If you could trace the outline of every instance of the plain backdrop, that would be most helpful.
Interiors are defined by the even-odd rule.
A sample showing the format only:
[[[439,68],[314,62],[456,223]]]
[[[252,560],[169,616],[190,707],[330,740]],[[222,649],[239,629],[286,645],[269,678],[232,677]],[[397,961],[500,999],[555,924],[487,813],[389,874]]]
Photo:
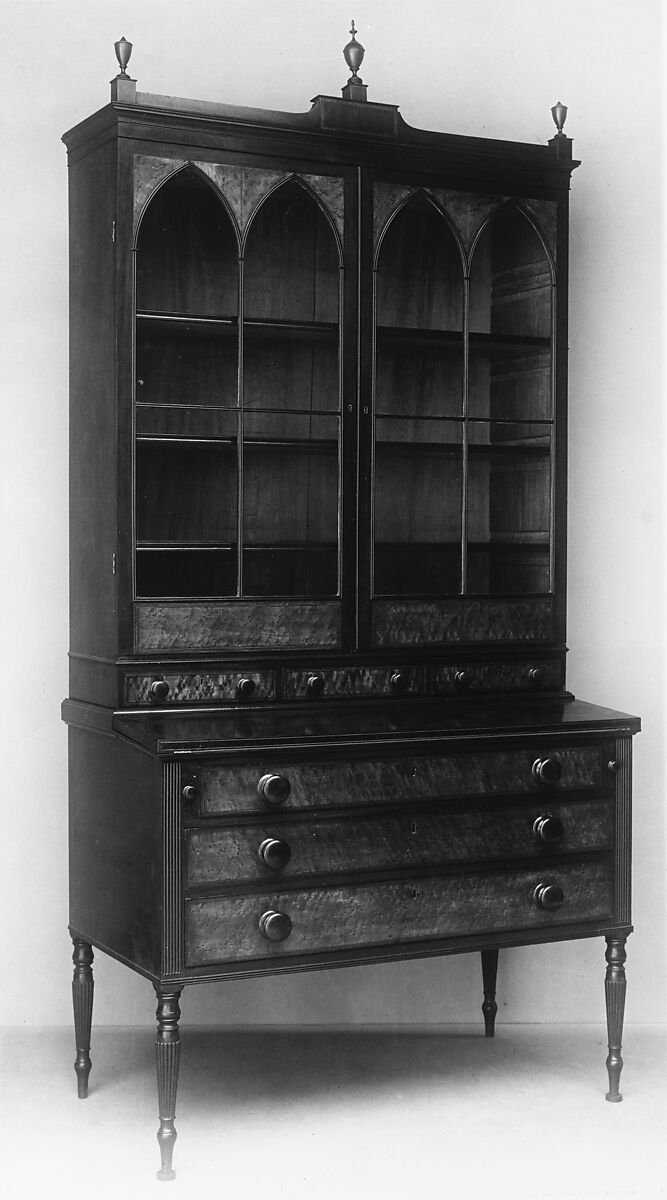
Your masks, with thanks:
[[[411,126],[542,144],[555,132],[549,109],[558,99],[570,106],[566,129],[583,164],[573,176],[571,217],[569,559],[569,686],[579,697],[643,716],[644,730],[635,743],[634,934],[629,943],[627,1021],[662,1022],[665,985],[665,781],[662,683],[664,650],[663,538],[664,392],[662,385],[661,4],[655,0],[411,0],[345,0],[274,0],[98,3],[94,0],[0,0],[2,47],[1,312],[3,753],[1,1024],[69,1024],[71,1003],[66,870],[66,732],[58,710],[67,690],[67,389],[68,385],[66,157],[60,134],[109,101],[108,81],[118,71],[112,44],[124,35],[135,44],[129,71],[143,91],[303,112],[315,94],[338,94],[348,75],[341,54],[353,15],[367,55],[361,72],[372,100],[396,103]],[[467,1022],[478,1018],[482,979],[477,956],[465,956],[187,989],[183,999],[183,1022],[330,1024]],[[504,952],[499,975],[500,1019],[524,1022],[603,1021],[604,942],[596,940]],[[95,1021],[107,1024],[153,1022],[154,995],[147,982],[101,955],[96,958]]]

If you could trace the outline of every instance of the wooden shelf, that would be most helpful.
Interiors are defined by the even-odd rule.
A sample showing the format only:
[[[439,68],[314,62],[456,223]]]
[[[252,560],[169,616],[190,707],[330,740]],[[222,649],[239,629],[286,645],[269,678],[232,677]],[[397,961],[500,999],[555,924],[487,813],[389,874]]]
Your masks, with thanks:
[[[277,337],[288,339],[294,337],[309,339],[313,337],[331,339],[338,336],[339,328],[338,323],[311,321],[297,321],[250,318],[244,318],[242,323],[244,332],[253,336],[272,338]],[[168,329],[185,331],[190,327],[194,329],[213,332],[229,333],[238,332],[240,323],[236,316],[211,316],[182,313],[140,310],[135,314],[139,323]]]
[[[193,314],[140,310],[136,312],[137,323],[155,326],[165,329],[187,331],[188,327],[202,331],[232,333],[238,329],[238,319],[234,316],[200,316]]]
[[[447,350],[463,349],[464,336],[462,331],[428,329],[399,326],[377,326],[376,330],[378,342],[392,342],[400,349],[414,347]],[[551,350],[551,338],[541,337],[471,332],[469,336],[470,352],[481,355],[495,354],[514,358],[518,355],[534,355]]]

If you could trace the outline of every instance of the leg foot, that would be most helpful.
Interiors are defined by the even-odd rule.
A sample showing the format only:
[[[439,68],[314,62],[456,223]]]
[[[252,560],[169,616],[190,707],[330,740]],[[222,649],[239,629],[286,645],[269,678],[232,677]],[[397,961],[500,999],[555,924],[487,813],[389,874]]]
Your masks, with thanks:
[[[606,1100],[610,1102],[619,1102],[623,1099],[619,1089],[620,1077],[623,1065],[621,1053],[626,987],[626,978],[624,966],[626,959],[625,946],[627,938],[610,936],[606,938],[607,947],[606,956],[607,966],[605,982],[605,992],[609,1051],[606,1063],[609,1080],[609,1090],[606,1094]]]
[[[498,961],[498,949],[489,949],[481,951],[484,998],[482,1008],[485,1024],[485,1037],[493,1037],[495,1032],[495,1020],[498,1009],[496,1001],[496,985]]]
[[[177,1137],[174,1122],[180,1051],[180,1038],[178,1024],[180,1017],[179,1000],[182,988],[163,992],[156,989],[158,1001],[156,1013],[158,1024],[156,1043],[156,1058],[160,1127],[157,1135],[161,1157],[161,1167],[157,1175],[158,1180],[167,1181],[176,1178],[172,1167],[173,1148]]]
[[[93,952],[91,945],[85,941],[75,938],[73,955],[74,969],[72,988],[75,1032],[76,1058],[74,1065],[77,1078],[79,1098],[86,1098],[88,1094],[88,1081],[91,1068],[90,1047],[94,983],[92,970]]]

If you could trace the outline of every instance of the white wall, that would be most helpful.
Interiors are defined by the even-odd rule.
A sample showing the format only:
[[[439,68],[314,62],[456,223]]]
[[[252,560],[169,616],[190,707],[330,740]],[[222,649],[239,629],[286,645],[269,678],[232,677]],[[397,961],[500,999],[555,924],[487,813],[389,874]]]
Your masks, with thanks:
[[[124,34],[135,46],[131,67],[140,90],[302,111],[315,93],[337,94],[347,75],[341,54],[353,12],[367,54],[362,73],[372,100],[397,103],[410,125],[453,132],[543,143],[554,133],[549,110],[558,98],[570,106],[567,129],[583,162],[573,177],[571,250],[570,687],[581,697],[643,715],[644,730],[636,745],[635,924],[629,947],[628,1021],[662,1021],[665,967],[664,750],[662,702],[661,477],[664,449],[661,379],[661,202],[659,98],[659,0],[413,0],[344,0],[305,5],[294,0],[115,1],[0,2],[3,55],[2,310],[3,579],[5,780],[3,811],[3,982],[0,1023],[69,1023],[70,1015],[66,885],[66,740],[58,709],[67,689],[67,248],[66,159],[59,135],[108,100],[108,81],[117,71],[112,43]],[[477,1020],[481,986],[477,955],[187,990],[183,1018],[192,1022],[428,1022]],[[602,1020],[603,942],[597,940],[506,952],[502,959],[499,997],[508,1021]],[[154,1005],[151,986],[99,954],[95,1014],[98,1023],[150,1022]]]

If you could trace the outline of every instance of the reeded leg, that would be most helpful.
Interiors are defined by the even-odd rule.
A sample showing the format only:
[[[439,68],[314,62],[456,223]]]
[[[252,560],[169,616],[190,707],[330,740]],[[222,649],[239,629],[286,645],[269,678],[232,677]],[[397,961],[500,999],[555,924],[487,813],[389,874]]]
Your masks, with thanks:
[[[609,1051],[606,1063],[609,1080],[609,1090],[606,1094],[606,1101],[619,1103],[622,1099],[619,1089],[620,1077],[623,1065],[621,1053],[626,987],[626,976],[624,966],[626,959],[625,946],[627,938],[610,936],[605,939],[607,944],[606,956],[607,966],[605,982],[605,992]]]
[[[91,945],[83,940],[73,938],[74,950],[73,954],[74,970],[72,986],[76,1050],[77,1054],[74,1066],[76,1072],[79,1098],[86,1098],[88,1094],[88,1081],[91,1068],[90,1045],[94,983],[92,970],[93,952]]]
[[[484,998],[482,1008],[485,1024],[485,1037],[493,1037],[495,1030],[495,1020],[498,1008],[496,1001],[496,985],[498,961],[498,949],[489,949],[481,951]]]
[[[172,1154],[177,1135],[174,1125],[180,1051],[180,1038],[178,1024],[180,1017],[179,1000],[182,988],[163,992],[156,989],[158,1001],[156,1013],[158,1024],[156,1042],[156,1058],[160,1127],[157,1135],[161,1154],[161,1168],[157,1175],[158,1179],[164,1181],[176,1178],[172,1166]]]

